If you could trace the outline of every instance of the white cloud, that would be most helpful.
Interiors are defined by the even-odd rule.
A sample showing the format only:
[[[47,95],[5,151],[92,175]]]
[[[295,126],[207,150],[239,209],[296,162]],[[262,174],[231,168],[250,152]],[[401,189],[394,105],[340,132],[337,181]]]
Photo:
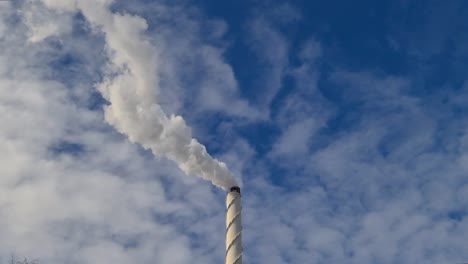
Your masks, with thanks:
[[[21,10],[23,17],[23,22],[27,25],[28,29],[28,40],[33,43],[42,41],[48,37],[55,36],[63,34],[68,33],[72,30],[71,25],[71,19],[72,19],[69,15],[58,12],[53,11],[44,7],[41,2],[37,1],[29,1],[29,4],[23,6]]]
[[[309,150],[310,141],[319,126],[315,120],[311,119],[307,119],[290,125],[283,133],[276,143],[273,149],[273,155],[289,155],[293,154],[299,156],[308,154]]]
[[[290,87],[291,91],[281,102],[278,113],[275,118],[275,123],[281,127],[281,134],[274,144],[269,154],[272,159],[277,161],[283,166],[288,167],[301,166],[308,161],[312,145],[317,145],[317,141],[322,139],[317,135],[318,131],[326,126],[326,121],[331,115],[333,110],[329,103],[325,100],[318,88],[318,81],[320,77],[320,72],[318,68],[318,62],[322,54],[320,43],[313,39],[308,39],[297,54],[301,61],[299,66],[290,70],[290,74],[294,81],[294,87]]]
[[[271,102],[282,86],[283,78],[289,64],[288,56],[289,48],[289,44],[285,37],[271,25],[271,21],[264,17],[259,17],[252,20],[249,25],[249,31],[250,45],[261,62],[258,68],[258,72],[261,74],[255,84],[256,93],[255,94],[256,103],[264,107],[264,111],[270,112],[268,111]]]

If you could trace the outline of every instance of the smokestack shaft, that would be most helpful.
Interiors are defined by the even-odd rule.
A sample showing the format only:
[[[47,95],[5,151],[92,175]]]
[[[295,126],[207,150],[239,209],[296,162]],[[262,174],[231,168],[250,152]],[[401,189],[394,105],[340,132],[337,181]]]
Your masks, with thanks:
[[[226,234],[225,239],[226,249],[225,264],[242,264],[242,239],[241,234],[242,230],[241,219],[241,200],[240,189],[237,187],[233,187],[226,197]]]

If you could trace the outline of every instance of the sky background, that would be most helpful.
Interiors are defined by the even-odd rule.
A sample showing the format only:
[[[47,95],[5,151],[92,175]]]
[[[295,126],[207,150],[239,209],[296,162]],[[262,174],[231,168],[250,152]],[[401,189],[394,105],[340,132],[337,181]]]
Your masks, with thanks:
[[[251,0],[223,1],[207,0],[109,1],[12,0],[0,3],[0,263],[6,263],[11,253],[47,264],[136,263],[222,263],[224,256],[224,191],[197,177],[186,176],[175,163],[130,141],[106,121],[103,108],[109,103],[96,87],[108,78],[112,58],[104,32],[79,9],[100,10],[146,23],[147,27],[138,34],[131,31],[116,43],[126,43],[138,35],[155,50],[155,70],[154,101],[160,104],[165,113],[181,115],[192,130],[192,135],[206,146],[209,153],[227,164],[242,185],[244,263],[356,263],[457,263],[468,261],[468,81],[468,2],[460,0],[446,1],[337,1],[273,1]],[[126,23],[117,26],[126,29]]]

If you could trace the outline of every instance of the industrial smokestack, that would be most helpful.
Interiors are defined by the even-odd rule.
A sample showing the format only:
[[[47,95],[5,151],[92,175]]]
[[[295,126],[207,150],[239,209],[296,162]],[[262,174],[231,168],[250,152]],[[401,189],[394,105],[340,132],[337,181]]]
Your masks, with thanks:
[[[241,201],[240,188],[234,185],[226,195],[226,228],[225,243],[226,247],[225,264],[242,264],[242,239],[241,234],[242,230],[241,219]]]

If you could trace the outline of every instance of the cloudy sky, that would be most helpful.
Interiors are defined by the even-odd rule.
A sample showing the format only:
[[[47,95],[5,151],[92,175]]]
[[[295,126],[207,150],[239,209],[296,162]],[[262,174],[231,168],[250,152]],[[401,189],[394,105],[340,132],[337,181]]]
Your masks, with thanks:
[[[49,264],[222,263],[224,258],[224,190],[213,185],[231,184],[233,174],[243,189],[244,263],[349,263],[353,264],[388,263],[457,263],[468,261],[468,138],[468,2],[461,0],[331,1],[197,0],[13,0],[0,2],[0,263],[6,263],[11,254]],[[202,146],[191,139],[196,138],[212,156],[226,164],[230,171],[204,154]],[[226,178],[211,179],[209,169]],[[191,144],[191,156],[180,150]],[[208,160],[200,166],[197,152]]]

